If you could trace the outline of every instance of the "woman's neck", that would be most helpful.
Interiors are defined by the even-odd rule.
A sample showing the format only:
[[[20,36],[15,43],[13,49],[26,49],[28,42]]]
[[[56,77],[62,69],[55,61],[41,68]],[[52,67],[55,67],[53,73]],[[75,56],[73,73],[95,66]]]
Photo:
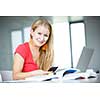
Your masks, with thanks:
[[[32,40],[30,41],[29,42],[29,46],[31,51],[32,57],[37,64],[39,65],[39,55],[40,57],[39,47],[35,46]]]
[[[31,40],[29,42],[30,47],[32,51],[39,52],[39,47],[35,46],[34,42]]]

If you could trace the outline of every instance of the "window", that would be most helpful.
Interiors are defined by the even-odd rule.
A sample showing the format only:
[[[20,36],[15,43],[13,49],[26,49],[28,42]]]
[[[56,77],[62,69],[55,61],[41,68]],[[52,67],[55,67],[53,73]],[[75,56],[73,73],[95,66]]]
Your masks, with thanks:
[[[29,35],[30,31],[30,27],[25,27],[24,30],[24,35],[22,35],[22,30],[14,31],[11,32],[11,36],[12,44],[12,53],[14,54],[16,48],[19,44],[23,43],[24,42],[22,41],[27,42],[29,41],[30,33]],[[24,40],[23,41],[23,39],[24,39]]]
[[[55,53],[54,58],[54,64],[56,64],[62,67],[70,67],[71,65],[71,59],[70,48],[70,44],[69,29],[69,24],[65,22],[61,23],[54,23],[53,26],[53,31],[54,35],[53,33],[54,37],[54,55]]]
[[[11,34],[12,46],[12,52],[14,55],[15,50],[18,45],[22,43],[22,33],[19,29],[18,31],[12,31]]]
[[[24,42],[28,42],[30,37],[30,30],[31,28],[29,27],[25,27],[24,30]]]
[[[75,23],[71,23],[70,25],[71,33],[71,37],[72,49],[72,53],[73,63],[73,67],[76,67],[80,56],[83,48],[85,45],[85,34],[84,23],[82,22],[79,22]]]

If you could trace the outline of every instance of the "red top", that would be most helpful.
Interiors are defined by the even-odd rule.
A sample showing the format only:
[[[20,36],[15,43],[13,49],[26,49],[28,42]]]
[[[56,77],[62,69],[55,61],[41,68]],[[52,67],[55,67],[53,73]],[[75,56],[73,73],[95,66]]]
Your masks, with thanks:
[[[17,53],[21,55],[24,60],[23,69],[22,70],[23,72],[27,72],[39,69],[38,65],[35,63],[32,57],[32,54],[30,49],[29,44],[27,41],[26,43],[24,43],[20,45],[16,48],[15,55]]]

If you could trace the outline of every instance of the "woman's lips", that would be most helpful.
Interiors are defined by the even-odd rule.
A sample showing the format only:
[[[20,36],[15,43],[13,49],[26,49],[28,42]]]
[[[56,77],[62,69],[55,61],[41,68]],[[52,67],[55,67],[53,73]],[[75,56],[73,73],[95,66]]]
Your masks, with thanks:
[[[36,40],[40,43],[44,43],[44,40],[42,40],[39,38]]]

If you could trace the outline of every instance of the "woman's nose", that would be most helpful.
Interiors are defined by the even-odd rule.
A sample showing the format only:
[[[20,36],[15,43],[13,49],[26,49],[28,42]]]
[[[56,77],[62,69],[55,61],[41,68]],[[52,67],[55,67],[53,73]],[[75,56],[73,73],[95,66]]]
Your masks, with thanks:
[[[44,40],[44,35],[41,35],[41,40]]]

